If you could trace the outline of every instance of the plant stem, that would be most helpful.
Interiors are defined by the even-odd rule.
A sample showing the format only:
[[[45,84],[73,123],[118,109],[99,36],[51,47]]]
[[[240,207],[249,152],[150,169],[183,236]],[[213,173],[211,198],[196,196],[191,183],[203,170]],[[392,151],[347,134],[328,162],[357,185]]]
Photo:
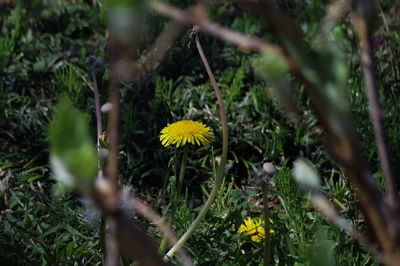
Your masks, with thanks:
[[[167,224],[163,222],[161,217],[149,207],[148,208],[147,204],[136,198],[131,200],[131,205],[135,211],[139,213],[150,222],[156,226],[160,231],[166,235],[168,240],[172,245],[176,243],[178,239],[174,233]],[[183,266],[189,266],[193,265],[191,258],[188,255],[183,248],[177,252],[180,257],[181,262]]]
[[[93,70],[92,72],[93,86],[90,86],[94,94],[95,105],[95,109],[97,132],[97,152],[101,151],[100,150],[100,138],[102,134],[103,130],[103,126],[101,114],[100,99],[95,71]],[[105,217],[103,213],[100,218],[100,244],[103,256],[103,264],[105,264],[107,253],[105,239],[106,241],[106,226]],[[103,175],[103,171],[102,166],[100,159],[98,161],[98,168],[97,179],[98,177]],[[90,85],[89,81],[88,84]]]
[[[205,56],[199,40],[197,35],[195,36],[196,44],[197,48],[201,58],[211,82],[211,84],[217,97],[218,102],[220,109],[220,116],[222,128],[223,137],[222,152],[221,160],[215,181],[214,185],[210,194],[206,202],[198,215],[189,228],[173,247],[169,250],[164,259],[168,261],[184,244],[191,236],[207,213],[211,206],[219,190],[225,171],[225,167],[227,159],[228,145],[228,130],[227,119],[225,109],[221,92],[217,85],[215,78],[213,74]]]
[[[176,188],[174,192],[172,204],[171,211],[167,218],[167,222],[166,222],[168,226],[171,226],[175,215],[178,203],[182,188],[184,179],[187,161],[187,159],[188,149],[186,145],[184,148],[180,171],[179,178],[177,181]],[[168,243],[168,239],[166,235],[167,234],[164,234],[160,244],[160,253],[164,253],[167,247]]]
[[[106,241],[106,220],[104,214],[102,214],[100,220],[100,243],[101,249],[103,256],[103,265],[105,265],[106,260],[107,256]]]
[[[262,265],[266,266],[269,265],[269,261],[271,256],[270,239],[270,223],[269,219],[268,198],[268,181],[266,180],[263,185],[263,211],[264,227],[265,231],[264,248],[263,254],[264,264]]]
[[[399,202],[397,181],[396,180],[393,173],[393,168],[389,152],[387,136],[384,125],[384,111],[379,101],[378,83],[375,76],[375,64],[373,56],[372,38],[373,30],[373,23],[376,18],[376,12],[373,7],[374,7],[373,1],[367,1],[369,4],[360,5],[354,4],[353,9],[356,29],[360,40],[361,60],[364,75],[364,79],[367,91],[369,106],[369,110],[373,126],[379,159],[386,184],[389,205],[397,211],[400,209]]]

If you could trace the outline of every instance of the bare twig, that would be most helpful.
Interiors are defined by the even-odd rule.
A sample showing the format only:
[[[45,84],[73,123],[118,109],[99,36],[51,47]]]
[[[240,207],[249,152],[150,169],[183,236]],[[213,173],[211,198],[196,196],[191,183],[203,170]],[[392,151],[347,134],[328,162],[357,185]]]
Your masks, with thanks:
[[[117,147],[118,141],[118,134],[120,102],[120,82],[123,80],[131,81],[136,80],[141,73],[138,69],[138,63],[134,63],[132,58],[126,56],[133,53],[136,47],[119,43],[118,39],[111,32],[110,37],[109,53],[111,69],[111,108],[108,118],[108,147],[109,153],[106,171],[106,178],[100,177],[97,179],[95,188],[93,192],[93,198],[105,215],[109,229],[107,237],[107,265],[118,265],[119,250],[127,257],[138,262],[141,265],[165,265],[161,257],[158,253],[153,241],[141,230],[137,227],[130,217],[122,210],[120,205],[121,199],[118,190],[118,160],[117,162],[118,151]],[[151,56],[152,60],[151,66],[155,66],[168,49],[170,45],[160,49],[161,52],[153,52]],[[173,36],[167,40],[172,43],[176,36]],[[137,64],[135,68],[130,68],[133,64]],[[169,31],[168,36],[171,34],[172,30]]]
[[[143,216],[158,228],[167,238],[169,242],[173,245],[177,243],[178,239],[174,233],[170,230],[169,226],[162,221],[162,217],[161,217],[157,214],[149,207],[143,202],[141,200],[137,199],[133,199],[131,204],[134,210],[141,214]],[[183,265],[193,265],[191,259],[184,250],[185,249],[180,249],[176,251],[178,252],[177,253],[180,257],[182,261]]]
[[[148,53],[141,57],[138,61],[138,63],[141,67],[141,72],[144,73],[154,70],[159,64],[162,59],[180,34],[185,28],[183,24],[173,21],[168,24],[163,33],[158,37],[153,46],[149,49]]]
[[[111,182],[114,187],[113,189],[117,190],[118,184],[118,165],[117,161],[118,151],[117,149],[118,139],[119,112],[120,104],[119,79],[117,81],[113,74],[111,76],[111,101],[112,107],[109,113],[108,120],[108,133],[109,143],[108,147],[109,153],[108,161],[106,171],[107,177]]]
[[[119,92],[119,82],[112,74],[111,83],[111,100],[112,108],[109,113],[108,122],[108,129],[109,143],[108,147],[109,153],[106,171],[106,175],[108,180],[108,184],[110,191],[109,196],[107,199],[109,207],[113,209],[117,209],[120,201],[118,190],[118,168],[117,157],[118,153],[117,149],[118,135],[119,104],[120,99]],[[118,264],[119,252],[117,237],[117,233],[118,231],[116,218],[113,214],[106,217],[109,231],[106,239],[107,255],[106,262],[108,266],[113,266]]]
[[[94,94],[95,100],[95,107],[96,111],[95,113],[96,117],[97,137],[97,150],[99,153],[100,147],[100,139],[103,131],[103,127],[101,114],[100,99],[95,71],[92,72],[93,85],[89,83],[87,79],[81,74],[81,77],[87,84]],[[101,248],[103,255],[103,262],[104,264],[107,257],[106,240],[106,223],[104,214],[102,214],[100,220],[100,240]],[[103,175],[102,163],[98,159],[98,169],[97,178]]]
[[[379,101],[379,95],[377,83],[375,76],[375,65],[373,57],[372,38],[372,28],[376,13],[374,6],[374,1],[366,1],[362,4],[357,1],[353,1],[353,15],[355,22],[357,32],[360,40],[361,54],[361,59],[368,96],[370,114],[372,121],[374,132],[378,150],[379,158],[386,184],[389,202],[391,206],[398,210],[400,206],[398,194],[398,188],[397,183],[393,175],[393,168],[390,159],[386,132],[384,126],[383,115],[383,111]]]
[[[103,132],[103,127],[102,123],[101,110],[100,97],[98,89],[97,81],[95,72],[93,71],[92,75],[93,81],[93,85],[92,89],[94,93],[95,99],[96,116],[97,134],[97,147],[99,151],[100,145],[100,138]]]
[[[381,253],[366,239],[364,235],[357,231],[357,229],[352,226],[342,217],[338,215],[334,207],[326,197],[321,193],[314,194],[311,197],[311,201],[315,208],[326,218],[334,224],[340,228],[355,239],[361,244],[364,245],[379,262],[383,262],[383,257]]]
[[[108,230],[108,234],[106,236],[106,265],[109,266],[117,266],[119,265],[118,260],[119,262],[119,254],[117,236],[117,226],[115,217],[111,216],[107,219]]]
[[[141,230],[137,227],[132,218],[128,216],[121,206],[121,198],[118,189],[118,164],[117,160],[118,152],[117,148],[118,138],[118,126],[120,103],[120,82],[123,77],[130,81],[136,80],[147,71],[154,69],[158,64],[171,46],[174,41],[182,30],[183,26],[178,23],[173,22],[168,26],[166,31],[158,38],[156,44],[151,48],[149,53],[143,57],[140,61],[133,62],[131,57],[125,61],[126,55],[135,50],[135,47],[127,45],[121,45],[111,33],[109,48],[109,53],[111,69],[111,108],[108,119],[109,153],[105,178],[100,172],[90,193],[91,198],[102,211],[102,227],[105,232],[106,224],[103,220],[107,220],[108,230],[106,245],[106,265],[118,265],[119,255],[119,250],[128,258],[137,262],[141,265],[167,265],[162,259],[153,241]],[[80,75],[82,79],[95,94],[98,149],[100,145],[99,139],[103,131],[101,118],[100,103],[96,79],[93,72],[94,87],[84,76]],[[186,265],[191,265],[187,256],[182,255]],[[119,74],[121,69],[127,73]],[[164,232],[168,232],[166,228],[163,228]],[[129,66],[133,66],[133,71]]]
[[[247,50],[259,52],[273,52],[278,55],[279,55],[287,61],[289,66],[293,68],[294,66],[291,61],[280,47],[269,43],[255,36],[248,36],[215,23],[208,20],[204,14],[202,5],[194,6],[185,11],[183,10],[158,1],[149,1],[148,4],[151,9],[160,14],[171,18],[180,23],[187,25],[196,25],[201,30],[213,36]]]
[[[319,32],[320,38],[328,38],[329,35],[328,35],[333,26],[335,26],[338,20],[342,17],[349,13],[350,9],[350,7],[349,2],[345,2],[335,1],[331,3],[330,2],[328,11],[321,24],[320,25],[318,32]]]

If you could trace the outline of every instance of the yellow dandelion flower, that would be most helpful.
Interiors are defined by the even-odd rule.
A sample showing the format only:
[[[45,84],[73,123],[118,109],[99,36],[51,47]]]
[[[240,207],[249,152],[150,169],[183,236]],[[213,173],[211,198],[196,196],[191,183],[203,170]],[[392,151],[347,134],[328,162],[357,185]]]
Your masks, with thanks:
[[[173,123],[167,126],[161,130],[160,140],[163,146],[168,147],[166,146],[175,145],[178,147],[183,146],[187,143],[196,144],[200,146],[202,145],[207,146],[214,140],[214,136],[209,127],[199,122],[190,120],[184,120]]]
[[[238,232],[239,233],[244,233],[247,235],[251,235],[251,240],[255,242],[259,242],[265,238],[265,235],[264,220],[260,218],[250,218],[250,217],[245,219],[243,224],[239,227]],[[272,233],[275,231],[272,229],[270,229],[270,233]],[[270,223],[272,223],[272,221],[270,218]]]

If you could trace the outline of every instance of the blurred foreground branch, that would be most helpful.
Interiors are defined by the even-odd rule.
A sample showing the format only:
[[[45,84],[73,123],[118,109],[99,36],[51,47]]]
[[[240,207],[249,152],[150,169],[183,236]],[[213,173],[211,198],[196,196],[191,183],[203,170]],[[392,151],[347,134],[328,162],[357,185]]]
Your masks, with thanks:
[[[370,114],[372,121],[374,132],[378,150],[379,158],[382,169],[383,175],[385,179],[389,203],[394,209],[399,210],[400,206],[399,200],[397,183],[393,175],[393,169],[390,157],[386,132],[384,127],[383,110],[379,102],[379,94],[377,82],[375,75],[375,64],[373,56],[372,38],[373,30],[373,26],[376,19],[376,9],[374,1],[364,1],[354,0],[352,4],[353,17],[360,42],[361,54],[361,61],[363,69],[365,82],[367,90]]]
[[[164,234],[170,243],[170,244],[174,245],[178,242],[178,238],[176,236],[170,229],[168,225],[162,221],[162,218],[143,202],[141,200],[137,199],[133,199],[132,202],[132,206],[135,211],[139,213],[143,216],[149,221],[157,227],[158,227],[160,231]],[[184,250],[185,249],[180,249],[176,251],[178,252],[177,253],[180,257],[182,261],[182,264],[186,266],[193,265],[191,259]]]
[[[291,63],[290,58],[288,58],[280,47],[269,43],[255,36],[249,36],[222,26],[207,19],[203,5],[199,4],[187,9],[186,11],[162,2],[154,1],[149,1],[148,6],[154,11],[162,15],[169,17],[175,21],[189,26],[196,25],[198,29],[222,40],[235,45],[243,49],[251,51],[262,52],[268,51],[279,55],[287,60],[290,66],[294,67]]]

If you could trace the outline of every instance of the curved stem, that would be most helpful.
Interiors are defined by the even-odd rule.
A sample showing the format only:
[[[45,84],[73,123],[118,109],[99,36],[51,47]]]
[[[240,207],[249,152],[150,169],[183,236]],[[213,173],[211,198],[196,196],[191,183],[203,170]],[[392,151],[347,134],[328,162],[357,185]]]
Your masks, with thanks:
[[[217,97],[218,102],[220,109],[220,116],[222,127],[223,142],[222,147],[222,155],[221,160],[215,181],[214,185],[210,194],[206,202],[198,215],[191,225],[181,238],[178,241],[169,251],[164,258],[166,260],[174,256],[174,255],[184,244],[191,236],[207,213],[215,199],[220,187],[224,175],[227,158],[228,146],[228,130],[227,119],[225,109],[221,92],[217,85],[217,83],[209,65],[205,56],[198,37],[196,34],[195,39],[197,48],[201,58],[211,82],[211,84]]]
[[[180,172],[173,198],[171,211],[169,215],[167,217],[166,225],[171,226],[175,215],[178,203],[182,188],[184,179],[187,161],[187,156],[188,152],[187,145],[186,147],[185,145],[182,159]],[[167,247],[168,243],[168,239],[166,234],[164,234],[160,244],[160,253],[164,253]]]

